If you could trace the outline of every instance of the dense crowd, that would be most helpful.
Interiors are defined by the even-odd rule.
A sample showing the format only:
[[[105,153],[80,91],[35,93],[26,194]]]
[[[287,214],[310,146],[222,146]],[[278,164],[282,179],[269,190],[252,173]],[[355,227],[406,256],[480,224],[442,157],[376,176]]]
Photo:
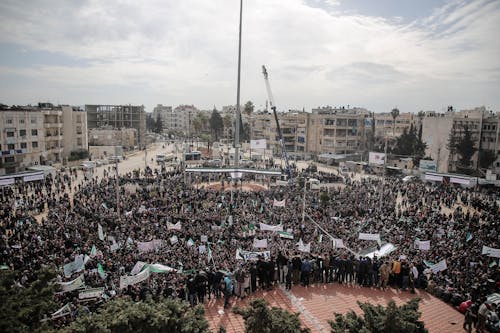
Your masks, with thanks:
[[[396,178],[383,180],[372,178],[357,180],[342,177],[343,183],[329,188],[326,195],[319,191],[305,191],[301,186],[273,187],[259,191],[242,191],[225,181],[225,191],[185,184],[186,177],[179,171],[149,170],[142,176],[139,171],[120,176],[118,208],[114,173],[110,166],[103,179],[94,178],[83,181],[83,175],[66,171],[41,181],[2,188],[1,217],[0,263],[22,273],[21,284],[32,281],[37,270],[46,265],[58,269],[60,282],[69,281],[83,273],[79,270],[66,277],[62,268],[80,255],[89,255],[83,270],[86,288],[105,287],[104,297],[85,302],[78,301],[78,291],[57,293],[56,297],[61,306],[70,303],[75,310],[79,304],[92,311],[108,298],[127,295],[136,300],[161,296],[185,299],[193,304],[204,303],[207,298],[225,296],[227,306],[231,296],[243,297],[260,288],[270,288],[281,282],[288,288],[300,283],[306,286],[312,283],[342,283],[384,288],[391,286],[411,291],[420,287],[457,306],[467,300],[480,305],[488,294],[498,291],[499,272],[498,259],[482,254],[482,246],[500,249],[498,219],[498,192],[418,182],[405,183]],[[146,280],[120,289],[120,276],[132,275],[138,262],[161,265],[173,269],[152,275]],[[377,251],[383,243],[392,243],[397,249],[383,257],[364,257],[356,254]],[[284,237],[276,232],[259,230],[259,223],[275,226],[280,225],[294,238]],[[359,233],[379,233],[382,243],[359,239]],[[415,249],[415,240],[429,240],[431,245],[428,251]],[[447,269],[435,273],[429,268],[446,258]],[[139,243],[162,240],[152,248],[139,251]],[[298,241],[311,246],[309,252],[298,251]],[[255,249],[255,239],[268,241],[265,248]],[[245,252],[253,254],[252,260],[245,260],[236,254]],[[34,216],[43,212],[48,212],[38,224]],[[332,242],[330,235],[343,241],[344,247]],[[71,317],[61,317],[54,322],[61,324]],[[284,201],[284,208],[272,204]],[[303,198],[306,202],[303,216]]]

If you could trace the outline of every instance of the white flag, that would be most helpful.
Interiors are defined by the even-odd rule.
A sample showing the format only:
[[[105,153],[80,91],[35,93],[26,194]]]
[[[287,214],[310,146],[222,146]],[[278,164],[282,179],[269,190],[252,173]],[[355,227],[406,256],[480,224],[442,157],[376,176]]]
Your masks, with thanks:
[[[134,275],[135,275],[139,273],[142,269],[146,263],[141,261],[137,261],[133,268],[132,267],[131,274]]]
[[[206,253],[206,246],[204,245],[200,245],[199,248],[199,254],[203,254]]]
[[[256,238],[254,238],[254,245],[253,243],[254,248],[267,248],[268,244],[267,243],[267,239],[264,239],[260,240]]]
[[[102,226],[99,223],[98,225],[98,236],[101,241],[104,241],[105,239],[105,237]]]
[[[187,244],[188,247],[192,247],[194,245],[194,241],[190,238],[189,239],[186,244]]]
[[[266,149],[267,147],[266,139],[260,139],[258,140],[251,140],[250,143],[250,149]]]
[[[173,245],[177,243],[178,241],[178,237],[175,235],[173,235],[170,239],[170,243]]]
[[[303,242],[301,238],[300,240],[297,244],[298,248],[298,251],[302,252],[306,252],[309,253],[310,251],[310,245],[312,244],[308,243],[306,246]]]
[[[272,199],[274,200],[273,202],[273,206],[276,207],[285,207],[286,203],[286,199],[280,200],[282,201],[277,201],[276,199]]]

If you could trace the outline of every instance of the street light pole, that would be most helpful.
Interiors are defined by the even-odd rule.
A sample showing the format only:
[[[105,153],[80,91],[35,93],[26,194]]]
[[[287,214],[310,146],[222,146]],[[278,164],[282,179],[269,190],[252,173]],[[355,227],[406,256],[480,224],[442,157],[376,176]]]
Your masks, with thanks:
[[[116,204],[118,217],[118,219],[120,215],[119,200],[119,182],[118,165],[118,159],[115,159],[116,180],[115,184],[116,186]]]
[[[242,25],[242,6],[243,0],[240,0],[240,6],[239,29],[239,35],[238,58],[238,62],[237,85],[237,96],[236,113],[235,140],[234,144],[235,152],[235,167],[237,168],[239,164],[239,159],[240,137],[240,119],[241,115],[240,108],[240,88],[241,66],[241,47]]]

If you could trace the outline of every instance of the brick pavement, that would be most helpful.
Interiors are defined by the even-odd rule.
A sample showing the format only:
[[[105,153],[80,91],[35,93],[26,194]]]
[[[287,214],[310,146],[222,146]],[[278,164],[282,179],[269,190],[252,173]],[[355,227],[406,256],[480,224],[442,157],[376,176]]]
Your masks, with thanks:
[[[269,292],[259,292],[251,297],[264,297],[272,306],[279,306],[293,312],[299,312],[301,308],[307,312],[300,315],[303,325],[311,329],[313,333],[330,332],[327,320],[333,319],[333,312],[345,313],[352,309],[357,313],[361,313],[361,309],[357,306],[357,301],[386,305],[388,301],[394,300],[399,306],[414,297],[421,297],[419,309],[422,313],[422,319],[425,323],[430,333],[462,333],[463,316],[452,307],[431,295],[425,292],[419,291],[415,294],[392,289],[381,291],[377,289],[363,288],[356,286],[347,286],[335,284],[316,285],[306,288],[299,286],[293,286],[292,293],[289,298],[282,289],[277,288]],[[244,332],[244,323],[241,316],[233,314],[228,310],[223,313],[219,313],[223,308],[223,300],[220,299],[216,301],[213,300],[206,304],[206,314],[213,332],[221,325],[225,326],[228,333],[237,333]],[[232,305],[247,305],[248,299],[242,300],[232,299]],[[295,299],[293,303],[290,298]]]

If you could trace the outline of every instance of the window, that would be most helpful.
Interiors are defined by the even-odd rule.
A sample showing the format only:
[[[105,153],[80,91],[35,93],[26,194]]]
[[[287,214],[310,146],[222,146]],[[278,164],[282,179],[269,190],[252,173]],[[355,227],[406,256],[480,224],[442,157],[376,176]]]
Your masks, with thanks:
[[[82,138],[77,138],[77,145],[80,146],[82,145]]]
[[[7,146],[8,150],[14,150],[15,148],[15,144],[8,144]]]
[[[26,135],[26,130],[25,129],[21,129],[19,132],[19,134],[21,137],[25,137]]]
[[[15,161],[15,157],[13,156],[9,156],[11,157],[5,157],[5,162],[8,163],[14,163]]]
[[[13,123],[13,119],[11,118],[7,119],[6,120],[7,125],[8,124],[12,124]]]
[[[13,132],[7,132],[7,137],[14,137],[15,135],[15,133]]]
[[[77,121],[75,122],[80,123],[81,123],[81,115],[77,115]]]
[[[27,143],[26,142],[22,142],[20,145],[21,149],[26,149],[27,147]]]
[[[38,142],[34,141],[36,142],[32,142],[32,148],[38,148]]]
[[[19,119],[19,123],[22,124],[26,123],[25,122],[25,120],[23,119]]]
[[[37,122],[37,118],[36,117],[32,117],[31,119],[31,123],[34,124],[38,123]]]
[[[38,134],[38,133],[37,129],[32,129],[31,132],[32,137],[33,136],[37,136]]]

